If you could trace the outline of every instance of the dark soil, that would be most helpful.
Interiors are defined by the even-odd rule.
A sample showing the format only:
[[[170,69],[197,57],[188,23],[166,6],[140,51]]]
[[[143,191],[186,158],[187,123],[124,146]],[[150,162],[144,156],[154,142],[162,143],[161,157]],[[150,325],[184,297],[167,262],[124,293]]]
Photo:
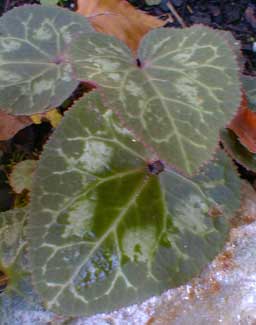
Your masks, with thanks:
[[[221,0],[212,0],[208,1],[202,0],[172,0],[171,3],[186,25],[190,26],[194,24],[204,24],[217,29],[227,30],[231,32],[236,39],[240,40],[242,52],[245,62],[244,69],[244,73],[256,75],[256,52],[253,52],[253,45],[256,40],[256,1],[240,0],[241,1]],[[6,175],[9,166],[19,160],[39,156],[43,146],[52,131],[51,125],[45,122],[40,125],[33,125],[26,128],[19,132],[15,137],[8,141],[0,142],[0,211],[9,209],[13,203],[14,196],[9,187]],[[156,6],[148,6],[144,0],[129,0],[130,3],[145,11],[166,21],[166,27],[181,27],[178,21],[173,17],[167,4],[169,0],[162,0],[160,4]],[[40,3],[36,0],[0,0],[0,15],[16,6],[27,4]],[[86,89],[82,84],[73,95],[58,109],[62,112],[66,110],[74,100],[80,97]],[[72,10],[76,10],[76,0],[59,0],[59,6],[66,7]],[[252,182],[256,179],[254,174],[245,170],[242,166],[238,166],[240,174],[245,178]]]

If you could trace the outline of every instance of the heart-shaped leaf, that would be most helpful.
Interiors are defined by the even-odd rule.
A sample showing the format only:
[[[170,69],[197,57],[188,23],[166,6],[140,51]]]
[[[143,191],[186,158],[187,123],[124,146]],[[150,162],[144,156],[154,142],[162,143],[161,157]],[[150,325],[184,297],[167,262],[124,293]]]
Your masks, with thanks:
[[[251,76],[243,75],[241,79],[243,84],[243,87],[245,91],[246,96],[248,101],[248,105],[251,110],[255,112],[256,110],[256,77]]]
[[[27,209],[15,209],[0,214],[0,321],[1,325],[40,324],[45,324],[53,319],[53,315],[42,308],[39,303],[39,300],[32,287],[31,275],[26,252],[26,242],[24,236],[24,228],[27,218]]]
[[[195,172],[202,163],[210,158],[217,144],[219,129],[223,127],[232,116],[239,105],[240,99],[240,85],[238,77],[238,66],[236,62],[235,54],[222,35],[206,27],[200,26],[196,26],[186,29],[160,29],[149,32],[141,43],[136,61],[132,56],[128,48],[115,38],[100,34],[90,36],[86,38],[81,36],[71,44],[70,59],[74,65],[77,77],[82,80],[93,80],[102,87],[109,107],[113,108],[121,117],[138,138],[141,138],[153,148],[160,158],[175,166],[188,174]]]
[[[33,6],[24,6],[16,8],[8,12],[0,18],[0,90],[1,94],[0,99],[0,107],[9,113],[20,115],[30,115],[34,113],[42,112],[53,107],[60,105],[73,91],[77,87],[78,82],[72,78],[72,69],[70,64],[65,58],[65,53],[68,45],[71,41],[73,36],[78,33],[92,31],[92,28],[85,18],[66,9],[55,7],[47,7],[35,5]]]
[[[204,170],[204,175],[199,178],[189,179],[171,170],[163,170],[164,166],[161,161],[150,161],[150,155],[144,147],[132,137],[128,130],[120,126],[114,114],[102,105],[100,95],[95,91],[79,101],[65,116],[61,124],[45,147],[34,180],[31,202],[31,209],[28,231],[31,263],[36,288],[48,308],[62,314],[77,315],[84,314],[88,315],[109,310],[140,301],[152,295],[161,293],[164,289],[181,284],[198,273],[216,254],[221,248],[226,237],[230,215],[225,213],[226,206],[231,206],[232,212],[239,204],[240,181],[223,151],[218,153],[216,160]],[[215,192],[220,190],[227,195],[217,196]]]
[[[234,132],[228,129],[223,129],[220,134],[221,136],[221,140],[223,144],[225,149],[231,156],[234,159],[247,169],[251,171],[256,172],[256,154],[252,153],[249,151],[240,143],[239,139]]]

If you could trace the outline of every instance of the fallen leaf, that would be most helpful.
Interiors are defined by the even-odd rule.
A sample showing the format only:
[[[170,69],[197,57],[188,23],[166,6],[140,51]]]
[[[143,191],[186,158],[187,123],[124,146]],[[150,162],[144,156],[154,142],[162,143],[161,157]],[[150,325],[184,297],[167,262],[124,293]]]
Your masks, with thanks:
[[[62,115],[59,113],[57,109],[52,109],[54,110],[51,110],[45,113],[45,116],[48,121],[49,121],[53,128],[56,128],[58,126],[62,119]]]
[[[151,29],[163,26],[165,22],[158,19],[152,16],[148,15],[137,9],[126,1],[122,0],[78,0],[78,7],[77,12],[87,17],[90,17],[90,22],[97,31],[112,35],[124,42],[131,50],[135,52],[139,44],[140,39]]]
[[[32,121],[29,117],[25,116],[13,116],[1,111],[0,112],[0,141],[4,141],[9,139],[13,137],[17,132],[29,125],[33,123]]]
[[[244,94],[238,113],[228,126],[228,128],[232,130],[237,135],[239,140],[250,152],[255,153],[256,153],[256,112],[251,111],[248,107],[248,103],[246,98]]]
[[[45,113],[41,113],[32,115],[31,118],[34,124],[41,124],[42,122],[46,120],[47,121],[51,124],[53,128],[56,128],[60,122],[62,118],[62,115],[58,112],[59,111],[55,108]]]
[[[26,189],[26,190],[31,191],[33,176],[37,165],[37,161],[35,160],[23,160],[15,165],[12,170],[9,176],[9,181],[12,188],[15,193],[19,194],[23,193],[21,192]]]

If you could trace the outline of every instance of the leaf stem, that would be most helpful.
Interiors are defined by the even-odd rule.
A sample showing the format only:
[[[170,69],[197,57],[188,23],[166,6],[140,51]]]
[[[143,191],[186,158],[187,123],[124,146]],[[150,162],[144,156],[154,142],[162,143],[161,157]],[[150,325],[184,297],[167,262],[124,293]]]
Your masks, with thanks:
[[[4,12],[8,10],[10,5],[10,0],[6,0],[5,3],[4,8]]]
[[[182,18],[178,13],[175,8],[172,4],[170,0],[167,3],[167,5],[170,10],[172,14],[177,20],[183,28],[186,28],[187,26]]]

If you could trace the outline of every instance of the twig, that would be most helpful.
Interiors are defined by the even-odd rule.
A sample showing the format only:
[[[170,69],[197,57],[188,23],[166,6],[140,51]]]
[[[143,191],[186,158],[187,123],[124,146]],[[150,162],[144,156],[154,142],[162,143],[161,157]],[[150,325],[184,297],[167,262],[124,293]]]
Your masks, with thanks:
[[[4,12],[8,10],[10,5],[10,0],[6,0],[5,3],[4,8]]]
[[[192,13],[193,15],[193,11],[191,7],[189,6],[191,5],[187,5],[187,9],[191,15]]]
[[[180,15],[178,13],[175,8],[170,1],[170,0],[167,3],[167,5],[173,15],[177,20],[179,23],[183,28],[187,27],[187,26]]]

